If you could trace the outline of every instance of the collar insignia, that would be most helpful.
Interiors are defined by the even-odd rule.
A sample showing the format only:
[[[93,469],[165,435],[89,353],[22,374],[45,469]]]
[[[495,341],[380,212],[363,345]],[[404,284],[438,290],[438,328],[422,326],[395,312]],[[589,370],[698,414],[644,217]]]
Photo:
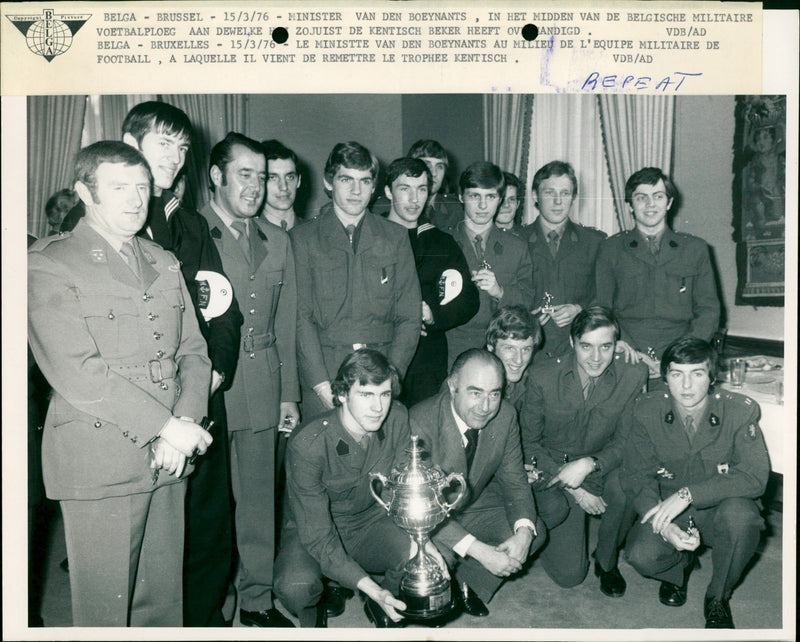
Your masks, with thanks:
[[[93,261],[99,263],[107,261],[106,256],[104,249],[100,248],[90,250],[90,255]]]

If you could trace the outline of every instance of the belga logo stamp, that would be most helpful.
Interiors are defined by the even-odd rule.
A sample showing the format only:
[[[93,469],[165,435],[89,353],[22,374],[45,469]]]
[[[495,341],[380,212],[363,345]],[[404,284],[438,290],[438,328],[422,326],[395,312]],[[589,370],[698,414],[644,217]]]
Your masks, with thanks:
[[[75,35],[92,14],[78,14],[56,15],[53,9],[44,9],[41,15],[7,15],[9,19],[25,37],[26,43],[30,51],[45,58],[49,63],[55,57],[68,51]]]

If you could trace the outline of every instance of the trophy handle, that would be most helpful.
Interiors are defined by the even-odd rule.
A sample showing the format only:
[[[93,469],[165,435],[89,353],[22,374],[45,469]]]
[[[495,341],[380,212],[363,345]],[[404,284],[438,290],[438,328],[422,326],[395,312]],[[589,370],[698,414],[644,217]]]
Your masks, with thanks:
[[[379,494],[374,490],[374,483],[377,479],[381,481],[385,488],[390,488],[391,483],[386,476],[381,473],[370,473],[369,490],[375,500],[389,513],[390,509],[389,503],[383,501]]]
[[[460,487],[459,494],[453,502],[449,503],[443,500],[441,505],[447,516],[455,505],[461,500],[466,493],[467,489],[467,484],[463,475],[457,472],[452,472],[446,476],[442,483],[441,488],[446,488],[451,484],[453,480],[457,480]]]

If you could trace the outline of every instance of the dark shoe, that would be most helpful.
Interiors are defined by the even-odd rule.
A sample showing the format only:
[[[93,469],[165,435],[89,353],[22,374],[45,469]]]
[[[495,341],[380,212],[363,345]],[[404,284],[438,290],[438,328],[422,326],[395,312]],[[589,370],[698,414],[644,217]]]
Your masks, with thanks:
[[[682,606],[686,603],[687,595],[687,591],[686,584],[682,587],[662,580],[659,591],[659,599],[661,603],[667,606],[678,607]]]
[[[365,613],[370,622],[374,624],[376,628],[398,628],[403,626],[402,620],[399,622],[394,622],[386,613],[375,601],[368,597],[365,598],[364,609]]]
[[[598,563],[596,558],[593,554],[595,558],[595,574],[600,580],[600,588],[602,593],[610,597],[621,597],[625,594],[626,588],[626,583],[617,566],[608,571],[604,571]]]
[[[337,584],[327,584],[324,591],[323,600],[327,613],[327,617],[337,617],[344,613],[346,605],[346,600],[353,597],[354,593],[352,590]]]
[[[69,573],[69,566],[68,559],[66,556],[60,563],[59,565],[62,570],[67,573]]]
[[[465,613],[474,617],[484,617],[489,615],[489,610],[483,602],[466,583],[461,583],[460,587],[459,596],[462,608]]]
[[[316,608],[316,620],[313,628],[328,628],[328,614],[324,603],[320,602]]]
[[[706,597],[704,603],[704,613],[706,620],[705,628],[724,628],[731,629],[735,628],[733,622],[728,600],[720,599],[713,597]]]
[[[293,623],[275,608],[261,611],[250,611],[240,610],[240,621],[243,626],[252,626],[264,628],[285,627],[295,627]]]

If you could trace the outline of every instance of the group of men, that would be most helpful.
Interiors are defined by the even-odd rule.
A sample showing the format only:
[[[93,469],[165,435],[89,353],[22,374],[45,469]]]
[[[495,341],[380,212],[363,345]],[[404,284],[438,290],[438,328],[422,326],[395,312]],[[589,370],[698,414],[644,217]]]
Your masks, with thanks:
[[[276,140],[259,142],[233,131],[213,147],[209,161],[210,196],[198,213],[172,194],[194,131],[184,112],[163,102],[136,105],[124,120],[122,142],[100,141],[79,151],[74,188],[80,200],[61,224],[62,233],[39,241],[29,249],[29,340],[34,357],[53,389],[41,447],[46,495],[59,501],[64,518],[75,626],[223,626],[230,583],[234,584],[243,626],[294,626],[273,604],[276,596],[303,626],[325,626],[355,589],[363,593],[366,616],[378,627],[398,626],[406,606],[397,597],[402,566],[415,553],[413,541],[389,518],[369,493],[369,472],[389,473],[403,458],[411,433],[421,437],[436,466],[465,475],[470,492],[433,536],[428,550],[454,584],[459,610],[479,618],[504,579],[520,572],[536,551],[547,574],[561,587],[579,585],[588,573],[586,515],[601,516],[595,566],[603,593],[616,598],[626,591],[616,560],[626,537],[628,561],[643,574],[661,580],[660,602],[674,607],[685,602],[687,573],[700,540],[714,548],[714,577],[706,595],[706,626],[733,627],[727,599],[755,549],[762,524],[756,503],[770,468],[753,400],[712,389],[717,359],[707,342],[718,324],[719,308],[708,251],[702,240],[670,231],[665,219],[677,192],[668,177],[653,167],[634,173],[625,191],[637,228],[610,238],[569,219],[578,184],[571,165],[555,160],[537,171],[532,187],[539,218],[528,228],[518,224],[524,184],[492,163],[474,162],[459,176],[457,197],[441,193],[449,157],[437,142],[423,139],[388,167],[384,194],[375,199],[380,163],[357,142],[338,143],[325,163],[323,183],[332,201],[303,223],[293,209],[301,179],[296,154]],[[284,448],[287,492],[279,493]]]

